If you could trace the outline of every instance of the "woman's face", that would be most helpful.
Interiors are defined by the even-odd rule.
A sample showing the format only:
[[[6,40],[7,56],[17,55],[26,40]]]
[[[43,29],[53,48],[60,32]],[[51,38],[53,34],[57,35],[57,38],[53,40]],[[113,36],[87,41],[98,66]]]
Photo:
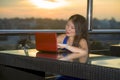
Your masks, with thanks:
[[[66,31],[66,35],[69,36],[75,36],[75,27],[72,21],[70,20],[69,20],[66,25],[66,29],[65,27]]]

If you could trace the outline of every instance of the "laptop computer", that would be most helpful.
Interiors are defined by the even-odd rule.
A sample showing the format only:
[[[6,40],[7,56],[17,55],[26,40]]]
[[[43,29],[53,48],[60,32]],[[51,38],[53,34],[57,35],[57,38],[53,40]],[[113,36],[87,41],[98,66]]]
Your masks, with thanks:
[[[36,44],[35,42],[36,48],[38,51],[36,55],[36,57],[52,58],[56,59],[58,54],[65,53],[70,53],[68,51],[59,49],[57,47],[57,34],[52,32],[38,32],[40,33],[35,33],[35,38]]]
[[[38,51],[36,54],[36,57],[49,58],[53,59],[57,59],[58,52],[57,45],[57,34],[56,33],[48,32],[50,33],[43,32],[39,32],[41,33],[35,33],[35,38],[36,44],[35,42],[36,48]]]
[[[48,32],[42,32],[38,33],[35,33],[35,38],[36,44],[35,42],[36,48],[38,51],[49,52],[57,52],[58,51],[57,46],[57,34],[56,33]]]

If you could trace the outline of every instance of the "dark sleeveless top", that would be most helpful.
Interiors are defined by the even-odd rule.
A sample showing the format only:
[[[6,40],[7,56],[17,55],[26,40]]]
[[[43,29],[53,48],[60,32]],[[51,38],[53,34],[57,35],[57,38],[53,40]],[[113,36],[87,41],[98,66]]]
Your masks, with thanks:
[[[63,41],[63,44],[67,44],[68,38],[70,37],[66,36]]]
[[[64,50],[64,54],[63,52],[62,54],[64,57],[71,53],[72,53],[72,52],[65,48],[61,49]],[[63,41],[63,44],[67,44],[68,38],[70,37],[66,36]]]

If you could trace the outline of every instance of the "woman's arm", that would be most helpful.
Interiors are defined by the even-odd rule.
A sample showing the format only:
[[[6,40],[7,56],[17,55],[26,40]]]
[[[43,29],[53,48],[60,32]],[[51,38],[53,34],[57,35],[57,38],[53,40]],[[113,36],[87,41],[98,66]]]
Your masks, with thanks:
[[[71,54],[63,58],[60,59],[63,60],[70,60],[78,58],[85,56],[89,55],[88,54],[88,47],[87,43],[85,39],[83,39],[78,43],[82,46],[78,48],[79,47],[76,47],[64,44],[58,44],[59,47],[68,49],[69,50],[72,52],[74,53],[72,54]]]
[[[59,44],[58,42],[58,46],[61,48],[65,48],[71,51],[71,52],[80,53],[82,55],[83,53],[83,55],[87,53],[88,51],[88,47],[87,43],[85,39],[82,39],[79,43],[81,47],[76,47],[66,44]]]

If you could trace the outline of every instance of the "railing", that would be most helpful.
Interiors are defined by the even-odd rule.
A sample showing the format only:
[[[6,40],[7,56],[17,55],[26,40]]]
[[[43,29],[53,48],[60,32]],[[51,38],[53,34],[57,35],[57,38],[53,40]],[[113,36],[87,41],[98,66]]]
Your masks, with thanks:
[[[38,30],[0,30],[0,34],[18,34],[22,33],[20,34],[25,33],[23,34],[27,33],[30,34],[28,33],[42,32],[54,32],[59,33],[63,33],[66,31],[63,29],[40,29]],[[113,33],[118,34],[120,33],[120,29],[92,29],[94,30],[89,30],[88,33],[93,34],[115,34]]]

